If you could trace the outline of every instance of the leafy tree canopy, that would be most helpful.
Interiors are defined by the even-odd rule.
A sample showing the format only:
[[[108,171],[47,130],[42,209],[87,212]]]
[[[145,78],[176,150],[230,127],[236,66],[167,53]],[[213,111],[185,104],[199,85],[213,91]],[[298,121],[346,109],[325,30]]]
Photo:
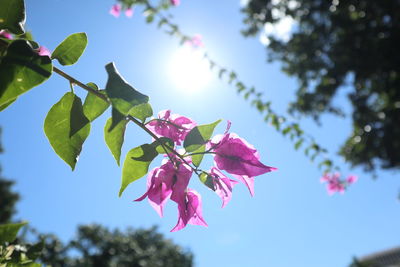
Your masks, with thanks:
[[[352,119],[353,123],[352,133],[342,147],[340,153],[353,165],[359,165],[371,170],[379,166],[383,168],[398,168],[400,164],[400,58],[398,51],[400,45],[400,1],[396,0],[373,1],[361,0],[335,0],[331,1],[317,0],[298,1],[294,0],[251,0],[242,10],[245,16],[244,22],[247,28],[242,31],[245,36],[255,35],[267,27],[271,27],[288,18],[294,22],[291,37],[284,39],[272,34],[268,36],[268,61],[280,60],[283,64],[283,70],[288,74],[297,78],[299,82],[296,101],[290,105],[290,112],[313,116],[317,120],[322,113],[327,112],[342,115],[341,107],[335,106],[334,97],[344,86],[351,85],[351,91],[347,94],[353,107]]]

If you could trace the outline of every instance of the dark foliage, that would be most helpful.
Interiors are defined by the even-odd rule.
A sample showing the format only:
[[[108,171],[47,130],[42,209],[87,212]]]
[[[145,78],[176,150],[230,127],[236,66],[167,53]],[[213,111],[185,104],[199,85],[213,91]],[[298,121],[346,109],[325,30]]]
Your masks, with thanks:
[[[291,37],[287,42],[273,37],[269,37],[268,56],[269,61],[277,60],[283,62],[283,70],[290,75],[298,78],[297,100],[290,107],[290,111],[313,116],[317,121],[320,114],[324,112],[342,113],[341,109],[334,104],[335,95],[346,86],[352,87],[348,95],[353,107],[353,131],[339,152],[352,164],[363,166],[367,169],[373,169],[379,166],[383,168],[400,168],[400,54],[398,50],[400,46],[400,0],[369,1],[365,0],[319,0],[291,1],[252,0],[241,11],[246,15],[244,22],[247,28],[242,33],[247,36],[258,34],[266,23],[276,24],[281,19],[275,15],[277,8],[282,13],[293,18],[297,24]]]

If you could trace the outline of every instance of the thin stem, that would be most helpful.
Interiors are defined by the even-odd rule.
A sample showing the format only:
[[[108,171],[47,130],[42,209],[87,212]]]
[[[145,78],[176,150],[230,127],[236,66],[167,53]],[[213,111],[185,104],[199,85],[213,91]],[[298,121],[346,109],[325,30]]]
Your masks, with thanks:
[[[185,128],[174,123],[167,120],[161,119],[152,119],[145,123],[145,125],[149,124],[150,122],[157,121],[165,122],[179,129],[185,129]]]

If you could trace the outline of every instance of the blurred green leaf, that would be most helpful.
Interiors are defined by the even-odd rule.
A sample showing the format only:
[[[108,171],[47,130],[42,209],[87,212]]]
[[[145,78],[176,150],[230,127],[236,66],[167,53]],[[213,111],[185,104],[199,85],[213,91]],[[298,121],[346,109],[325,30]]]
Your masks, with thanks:
[[[126,156],[123,167],[122,176],[122,180],[121,187],[119,192],[119,196],[121,196],[126,187],[131,183],[140,178],[144,176],[148,171],[149,166],[151,162],[158,154],[154,146],[149,144],[144,144],[130,150]]]
[[[110,106],[108,102],[101,98],[89,92],[88,92],[83,105],[83,111],[85,115],[89,120],[91,122],[93,121],[101,115]],[[93,83],[88,83],[87,85],[93,89],[98,91],[98,86]],[[99,92],[106,96],[106,94],[105,90],[99,90]]]
[[[113,117],[108,119],[105,126],[104,131],[105,141],[112,154],[117,162],[118,166],[120,165],[120,161],[121,149],[124,141],[124,137],[126,126],[128,122],[123,115],[117,111],[113,111]],[[116,122],[113,125],[113,119]],[[115,116],[120,116],[116,119]]]
[[[76,33],[70,35],[62,42],[58,45],[52,54],[52,59],[57,59],[61,65],[71,65],[76,63],[83,53],[87,45],[87,37],[86,33]]]
[[[25,32],[24,27],[26,17],[25,12],[25,6],[23,0],[0,0],[0,30],[5,29],[12,33],[17,34],[22,34]]]
[[[82,145],[88,136],[90,131],[90,124],[88,119],[84,116],[81,99],[71,92],[68,92],[51,108],[45,119],[44,128],[45,133],[51,145],[57,154],[74,170],[79,155],[82,149]]]
[[[202,125],[194,127],[187,135],[184,141],[184,147],[187,152],[193,152],[198,149],[203,145],[210,139],[215,128],[221,121],[222,120],[219,120],[215,122],[210,124]]]
[[[204,156],[204,154],[196,154],[191,156],[193,164],[197,167],[199,167],[201,163]],[[194,150],[193,153],[201,153],[205,152],[205,145],[200,146],[197,150],[196,148],[195,152]]]
[[[113,107],[119,111],[122,114],[126,116],[130,114],[131,109],[138,105],[142,104],[147,103],[149,99],[148,96],[144,95],[137,91],[130,85],[124,80],[118,72],[113,63],[106,64],[106,68],[108,75],[108,80],[106,86],[106,90],[107,94],[111,101]]]
[[[52,71],[52,64],[50,58],[46,56],[40,56],[35,52],[27,41],[23,40],[14,40],[9,46],[6,54],[0,63],[0,106],[1,106],[14,100],[20,95],[24,93],[48,79],[51,75]]]
[[[21,227],[27,224],[27,222],[21,222],[23,223],[8,224],[4,224],[0,225],[0,243],[1,245],[7,242],[9,243],[14,241]]]

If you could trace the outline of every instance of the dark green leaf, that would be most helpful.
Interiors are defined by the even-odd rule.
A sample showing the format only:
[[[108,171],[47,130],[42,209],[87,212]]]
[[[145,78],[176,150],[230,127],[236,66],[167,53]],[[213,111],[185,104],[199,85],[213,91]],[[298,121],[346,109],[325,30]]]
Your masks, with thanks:
[[[187,152],[193,152],[198,149],[203,145],[210,139],[215,127],[216,127],[221,120],[219,120],[215,122],[210,124],[202,125],[194,127],[187,135],[184,141],[184,148],[185,148]]]
[[[0,64],[0,105],[3,105],[15,99],[20,95],[24,93],[48,79],[51,75],[52,71],[52,64],[50,58],[46,56],[39,56],[32,48],[27,41],[21,40],[15,40],[8,47],[6,56],[2,60]]]
[[[129,122],[123,118],[125,117],[118,112],[113,112],[113,117],[108,119],[106,124],[104,130],[105,141],[112,154],[117,162],[118,166],[120,165],[120,160],[121,150],[124,140],[124,136],[126,128],[127,122]],[[115,116],[120,116],[118,119],[115,118]],[[115,120],[115,125],[113,125],[113,120]]]
[[[68,92],[52,107],[46,117],[44,125],[45,133],[51,145],[57,154],[74,170],[79,155],[82,149],[82,145],[88,136],[90,131],[90,123],[84,115],[82,106],[81,99],[71,92]]]
[[[23,34],[25,30],[24,31],[25,15],[25,6],[23,0],[0,0],[0,29],[6,29],[11,32],[15,34]]]
[[[27,224],[27,222],[21,222],[23,223],[8,224],[4,224],[0,225],[0,245],[4,244],[6,242],[13,242],[15,239],[21,227]]]
[[[87,45],[87,38],[86,33],[75,33],[67,37],[63,42],[58,45],[52,54],[52,59],[57,59],[61,65],[71,65],[77,62],[83,53]]]
[[[45,244],[44,244],[43,240],[42,242],[37,243],[33,245],[30,247],[29,248],[26,254],[27,254],[27,256],[30,260],[34,260],[38,258],[40,256]]]
[[[108,80],[106,86],[106,90],[107,94],[111,101],[113,107],[119,111],[122,114],[126,116],[129,115],[131,109],[138,105],[142,104],[147,103],[149,99],[148,96],[144,95],[137,91],[130,85],[124,80],[118,72],[113,63],[106,64],[106,68],[108,75]]]
[[[301,139],[297,141],[294,146],[295,146],[295,149],[298,150],[304,141],[304,139]]]
[[[148,118],[152,116],[153,115],[153,111],[151,105],[148,103],[144,103],[135,106],[129,111],[129,115],[133,116],[133,117],[137,118],[143,122]]]
[[[103,99],[89,92],[88,92],[83,105],[83,111],[85,115],[91,122],[93,121],[103,113],[109,107],[109,103]],[[87,85],[92,88],[98,91],[98,87],[93,83],[88,83]],[[99,92],[106,96],[105,90],[99,90]]]
[[[199,178],[202,183],[212,190],[215,191],[215,188],[212,177],[208,174],[204,172],[200,174]]]
[[[5,109],[14,102],[15,102],[17,98],[16,98],[14,99],[13,99],[10,101],[1,105],[0,107],[0,111],[4,110]]]
[[[154,146],[149,144],[144,144],[140,146],[132,149],[128,153],[125,159],[122,174],[122,180],[121,187],[119,192],[119,196],[121,196],[126,187],[131,183],[140,178],[144,176],[148,171],[149,166],[151,162],[158,154]]]

